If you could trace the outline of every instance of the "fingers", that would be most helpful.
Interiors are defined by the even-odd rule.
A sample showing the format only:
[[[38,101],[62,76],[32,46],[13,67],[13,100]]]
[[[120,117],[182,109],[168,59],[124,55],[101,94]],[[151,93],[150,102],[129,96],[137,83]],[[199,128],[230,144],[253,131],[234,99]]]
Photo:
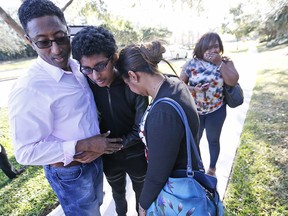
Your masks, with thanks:
[[[91,137],[88,140],[87,138],[88,142],[87,149],[84,149],[84,151],[89,151],[99,153],[103,153],[101,154],[108,152],[110,153],[117,150],[121,149],[123,147],[122,142],[124,141],[120,138],[108,138],[106,137],[110,134],[109,130],[108,132]]]
[[[121,138],[107,138],[107,141],[111,143],[114,143],[120,145],[118,144],[122,145],[123,139]]]
[[[216,53],[206,53],[204,57],[205,57],[205,60],[214,64],[215,64],[222,60],[220,54]]]
[[[93,161],[97,158],[101,156],[102,154],[97,153],[93,152],[84,152],[78,155],[74,156],[74,160],[82,163],[89,163]]]
[[[199,91],[198,92],[202,90],[201,87],[201,83],[198,83],[194,88],[195,91]]]
[[[109,154],[114,153],[122,149],[123,145],[121,144],[113,144],[115,143],[111,144],[107,145],[107,146],[104,152]]]
[[[104,137],[108,137],[110,135],[110,131],[107,131],[107,132],[100,135],[100,136]]]

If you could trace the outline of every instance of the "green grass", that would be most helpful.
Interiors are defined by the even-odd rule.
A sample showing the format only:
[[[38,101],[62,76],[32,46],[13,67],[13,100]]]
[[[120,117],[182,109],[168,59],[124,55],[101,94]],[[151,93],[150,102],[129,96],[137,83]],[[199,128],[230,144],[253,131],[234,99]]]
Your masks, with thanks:
[[[0,72],[14,70],[26,68],[30,66],[31,64],[31,60],[35,60],[35,58],[29,58],[25,59],[22,59],[10,61],[3,61],[1,62],[0,60]]]
[[[57,197],[54,194],[44,175],[43,167],[39,166],[29,166],[18,178],[11,180],[0,170],[0,207],[0,216],[37,215],[47,215],[58,203]],[[2,133],[0,141],[5,148],[6,149],[9,160],[16,169],[22,167],[16,161],[13,152],[13,148],[11,144],[11,140],[7,116],[8,116],[8,112],[7,108],[0,108],[0,123],[1,121],[0,129]]]
[[[241,142],[237,152],[231,178],[228,185],[224,200],[224,204],[226,205],[227,215],[270,215],[288,215],[288,124],[288,117],[287,113],[288,107],[288,47],[284,46],[277,48],[270,49],[260,46],[260,69],[257,74],[257,79],[249,109],[241,137]]]
[[[21,69],[25,69],[29,67],[35,60],[35,58],[30,58],[28,59],[12,61],[8,61],[0,62],[0,81],[5,80],[13,79],[17,78],[22,74],[24,70],[18,70]]]

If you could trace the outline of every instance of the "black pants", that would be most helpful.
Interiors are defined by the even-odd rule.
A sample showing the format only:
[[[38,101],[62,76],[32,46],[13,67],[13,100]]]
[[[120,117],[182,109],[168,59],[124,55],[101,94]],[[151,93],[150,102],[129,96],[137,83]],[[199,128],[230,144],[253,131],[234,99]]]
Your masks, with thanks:
[[[17,170],[15,170],[15,169],[9,161],[7,156],[5,148],[0,144],[1,151],[0,152],[0,167],[5,174],[9,179],[11,179],[15,178],[17,174]]]
[[[126,149],[124,149],[116,153],[109,155],[104,155],[103,158],[104,172],[106,176],[108,182],[112,188],[112,195],[115,202],[116,210],[118,216],[126,216],[127,211],[126,188],[126,173],[128,174],[132,182],[132,186],[135,193],[136,203],[136,210],[138,213],[139,203],[139,199],[144,183],[146,173],[147,169],[147,162],[145,156],[144,150],[142,147],[140,150],[132,146]]]

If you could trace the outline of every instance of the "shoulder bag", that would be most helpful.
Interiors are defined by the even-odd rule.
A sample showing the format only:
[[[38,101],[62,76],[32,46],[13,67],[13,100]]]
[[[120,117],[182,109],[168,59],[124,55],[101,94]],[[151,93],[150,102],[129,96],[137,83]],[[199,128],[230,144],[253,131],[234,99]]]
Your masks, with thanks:
[[[205,174],[202,162],[192,134],[188,122],[186,115],[182,107],[177,102],[170,98],[161,98],[153,103],[150,110],[157,104],[161,102],[164,102],[171,105],[177,112],[181,118],[185,127],[187,146],[187,170],[177,170],[172,173],[168,180],[156,199],[146,211],[146,216],[171,216],[176,215],[191,216],[189,215],[198,216],[214,216],[218,215],[220,216],[224,215],[224,208],[216,188],[217,184],[217,178],[206,174]],[[199,170],[193,170],[192,167],[191,151],[193,150]]]
[[[229,107],[234,108],[242,104],[244,100],[243,90],[242,89],[239,83],[238,82],[235,86],[231,86],[224,84],[223,89],[224,99],[226,103],[227,103]]]

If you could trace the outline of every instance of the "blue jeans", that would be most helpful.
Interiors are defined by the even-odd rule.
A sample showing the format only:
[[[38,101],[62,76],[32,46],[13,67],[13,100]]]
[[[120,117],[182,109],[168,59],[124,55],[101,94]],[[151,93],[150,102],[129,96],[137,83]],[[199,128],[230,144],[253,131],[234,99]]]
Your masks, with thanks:
[[[45,165],[44,168],[45,175],[52,188],[56,194],[66,216],[100,216],[100,206],[103,202],[103,167],[102,160],[103,159],[99,158],[94,161],[88,164],[84,164],[68,167],[53,167],[49,165]]]
[[[203,115],[199,115],[200,122],[199,137],[199,144],[203,133],[204,129],[206,129],[206,135],[208,142],[209,146],[210,160],[210,168],[215,168],[219,156],[220,150],[220,137],[223,125],[226,118],[226,105],[225,103],[222,107],[215,111],[211,113]]]

